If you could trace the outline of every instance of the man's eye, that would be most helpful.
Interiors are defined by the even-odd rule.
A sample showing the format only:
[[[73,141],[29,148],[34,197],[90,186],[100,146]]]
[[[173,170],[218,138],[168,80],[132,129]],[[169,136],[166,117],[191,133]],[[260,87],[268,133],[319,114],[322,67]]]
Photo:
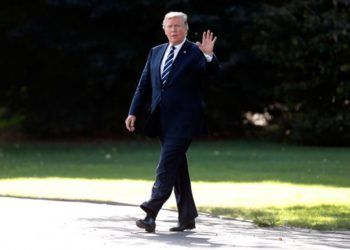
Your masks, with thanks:
[[[166,26],[167,29],[175,28],[179,28],[182,26],[178,25],[169,25],[171,26]]]

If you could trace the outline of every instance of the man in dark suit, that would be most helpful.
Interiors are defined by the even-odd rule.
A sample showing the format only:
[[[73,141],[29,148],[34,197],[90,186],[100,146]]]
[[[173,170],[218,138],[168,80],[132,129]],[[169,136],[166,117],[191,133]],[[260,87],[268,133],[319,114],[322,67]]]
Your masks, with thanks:
[[[152,137],[158,136],[161,143],[160,158],[156,173],[156,179],[152,189],[151,199],[141,204],[141,208],[146,212],[146,218],[135,221],[137,226],[144,229],[148,232],[154,232],[156,226],[155,221],[159,211],[171,194],[173,187],[175,194],[178,211],[178,225],[170,229],[170,231],[181,231],[195,228],[195,219],[198,215],[192,194],[187,162],[186,153],[194,136],[204,135],[208,133],[203,110],[204,106],[201,88],[202,81],[207,75],[217,73],[219,66],[213,51],[216,38],[209,30],[203,33],[202,42],[193,43],[185,39],[188,31],[187,15],[181,12],[168,12],[163,21],[163,28],[169,42],[155,47],[150,50],[147,61],[142,73],[131,104],[128,117],[125,121],[126,127],[130,132],[135,131],[136,118],[144,106],[147,99],[151,99],[150,116],[144,128],[144,134]]]

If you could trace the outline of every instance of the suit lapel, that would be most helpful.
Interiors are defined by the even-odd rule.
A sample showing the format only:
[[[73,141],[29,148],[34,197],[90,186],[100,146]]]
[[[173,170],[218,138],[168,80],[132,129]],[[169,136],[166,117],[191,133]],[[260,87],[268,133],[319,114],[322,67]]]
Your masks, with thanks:
[[[155,58],[155,65],[154,69],[156,69],[156,81],[159,86],[161,86],[162,85],[161,80],[160,69],[162,60],[166,50],[168,46],[168,44],[163,44],[159,49]]]
[[[167,87],[172,84],[172,80],[174,73],[178,70],[181,65],[181,63],[186,57],[188,53],[189,47],[189,42],[187,39],[185,42],[178,53],[174,61],[170,71],[166,82],[165,85]]]

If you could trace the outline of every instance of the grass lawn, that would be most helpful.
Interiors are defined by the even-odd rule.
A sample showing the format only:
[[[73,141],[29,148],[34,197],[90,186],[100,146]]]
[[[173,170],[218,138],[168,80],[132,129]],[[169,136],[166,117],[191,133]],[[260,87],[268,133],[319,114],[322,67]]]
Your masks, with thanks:
[[[241,141],[193,142],[188,155],[195,199],[200,211],[237,218],[249,219],[261,226],[284,225],[323,229],[350,229],[350,148],[331,148],[301,147],[279,144]],[[87,200],[113,201],[138,204],[149,197],[159,153],[159,144],[155,141],[136,141],[100,144],[45,144],[1,145],[0,150],[0,195]],[[165,207],[175,207],[174,198],[170,198]]]

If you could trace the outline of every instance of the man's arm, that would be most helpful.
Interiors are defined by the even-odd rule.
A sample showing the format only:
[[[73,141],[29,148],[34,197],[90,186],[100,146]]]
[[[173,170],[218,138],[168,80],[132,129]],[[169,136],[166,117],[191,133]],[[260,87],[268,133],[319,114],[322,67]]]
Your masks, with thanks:
[[[216,35],[215,38],[213,34],[214,33],[209,30],[204,32],[203,33],[202,38],[202,42],[196,42],[197,45],[204,55],[205,59],[205,71],[206,73],[216,75],[219,70],[219,64],[217,59],[213,51],[214,51],[214,49],[215,43],[217,39]]]
[[[125,125],[128,131],[133,132],[135,131],[135,127],[136,117],[139,112],[145,101],[149,96],[151,92],[150,68],[150,62],[151,54],[152,50],[151,50],[148,56],[148,58],[145,66],[141,75],[140,79],[130,106],[128,116],[125,121]]]

